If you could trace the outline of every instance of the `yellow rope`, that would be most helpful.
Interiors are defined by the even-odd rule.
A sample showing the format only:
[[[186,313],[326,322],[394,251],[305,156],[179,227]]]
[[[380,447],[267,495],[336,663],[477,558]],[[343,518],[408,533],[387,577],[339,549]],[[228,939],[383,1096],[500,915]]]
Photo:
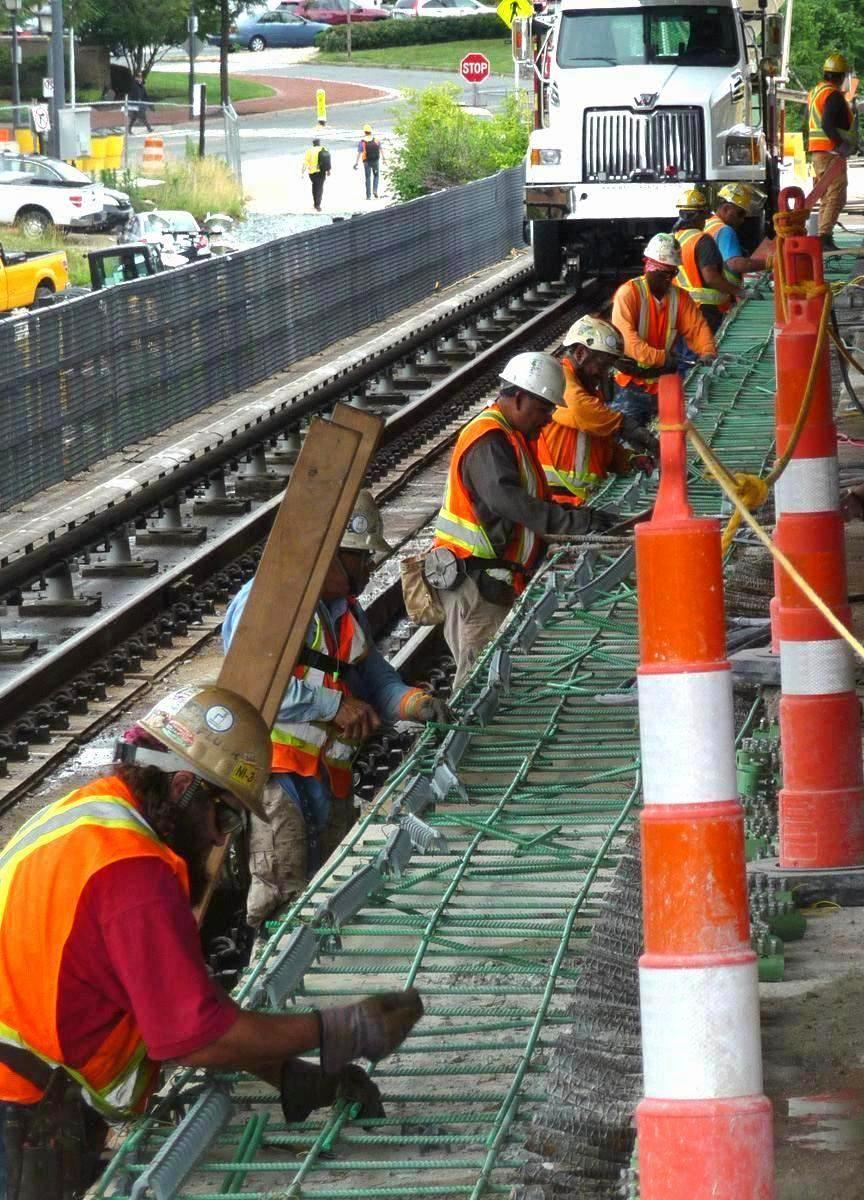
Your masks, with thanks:
[[[696,429],[691,424],[686,433],[695,449],[718,484],[737,509],[741,520],[748,524],[758,538],[800,590],[858,657],[864,660],[864,647],[800,573],[753,516],[739,496],[736,488],[729,483],[729,474]]]

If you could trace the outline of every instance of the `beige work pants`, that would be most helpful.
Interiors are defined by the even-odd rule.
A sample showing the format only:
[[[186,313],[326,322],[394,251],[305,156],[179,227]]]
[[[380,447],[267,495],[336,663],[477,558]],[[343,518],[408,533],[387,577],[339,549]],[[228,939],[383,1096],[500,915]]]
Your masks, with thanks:
[[[848,184],[848,174],[846,160],[842,158],[842,172],[829,187],[819,202],[818,231],[820,236],[830,235],[846,205]],[[838,157],[835,153],[824,152],[813,152],[811,157],[816,183]]]
[[[456,590],[437,592],[445,613],[444,637],[456,663],[454,689],[459,687],[470,672],[479,656],[498,629],[509,611],[507,607],[490,603],[481,596],[475,580],[468,576]]]

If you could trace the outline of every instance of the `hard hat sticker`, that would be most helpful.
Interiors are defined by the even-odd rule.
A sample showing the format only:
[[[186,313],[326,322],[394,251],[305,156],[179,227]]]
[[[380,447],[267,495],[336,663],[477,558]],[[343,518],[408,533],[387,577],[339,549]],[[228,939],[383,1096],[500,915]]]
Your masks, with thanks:
[[[257,780],[258,772],[257,766],[251,762],[239,759],[231,771],[230,778],[235,781],[250,786],[254,786]]]
[[[368,532],[369,524],[367,517],[361,513],[354,513],[349,522],[348,531],[357,534],[364,534]]]
[[[220,733],[224,733],[230,730],[233,726],[235,718],[231,710],[222,705],[213,705],[207,709],[204,715],[205,722],[208,727],[215,732]]]
[[[188,747],[194,743],[195,739],[195,735],[193,731],[177,720],[172,718],[164,722],[161,729],[161,733],[175,742]]]

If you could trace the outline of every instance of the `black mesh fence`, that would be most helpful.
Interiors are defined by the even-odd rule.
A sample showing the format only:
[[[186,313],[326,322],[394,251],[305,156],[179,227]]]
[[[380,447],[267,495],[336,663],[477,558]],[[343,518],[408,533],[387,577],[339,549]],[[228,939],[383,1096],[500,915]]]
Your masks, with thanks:
[[[111,289],[20,319],[0,320],[0,509],[89,467],[121,447],[152,434],[431,294],[435,290],[503,257],[521,243],[522,169],[514,168],[498,175],[401,205],[311,230],[204,263]]]

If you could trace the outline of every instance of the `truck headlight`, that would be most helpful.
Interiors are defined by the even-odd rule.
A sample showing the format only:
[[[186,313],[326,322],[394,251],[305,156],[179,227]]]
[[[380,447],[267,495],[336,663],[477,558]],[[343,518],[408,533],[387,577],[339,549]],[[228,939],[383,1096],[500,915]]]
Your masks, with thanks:
[[[540,149],[539,154],[539,164],[547,166],[555,166],[560,164],[561,160],[561,149]]]
[[[754,140],[750,138],[731,138],[727,140],[725,154],[725,163],[729,166],[748,166],[753,164],[756,160]]]

